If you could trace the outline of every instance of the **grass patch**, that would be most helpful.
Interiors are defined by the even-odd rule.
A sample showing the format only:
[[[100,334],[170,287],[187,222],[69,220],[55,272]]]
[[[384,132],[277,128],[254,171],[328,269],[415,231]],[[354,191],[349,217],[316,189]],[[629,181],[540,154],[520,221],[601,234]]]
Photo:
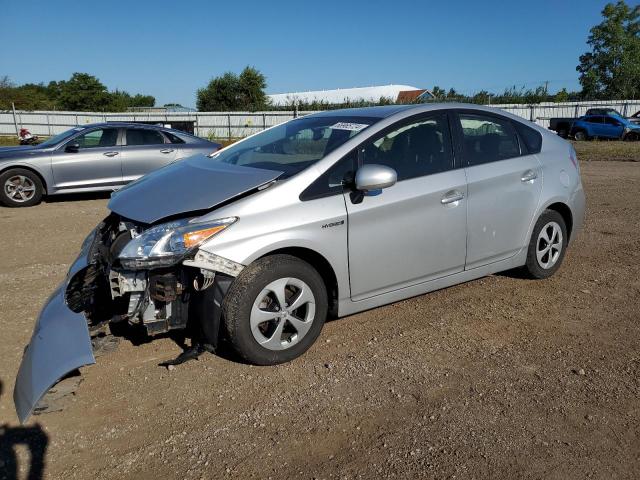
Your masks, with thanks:
[[[613,161],[640,162],[640,142],[608,141],[603,141],[596,140],[590,141],[572,142],[580,161]]]
[[[0,146],[14,146],[19,145],[19,141],[18,141],[17,137],[9,136],[0,136]]]

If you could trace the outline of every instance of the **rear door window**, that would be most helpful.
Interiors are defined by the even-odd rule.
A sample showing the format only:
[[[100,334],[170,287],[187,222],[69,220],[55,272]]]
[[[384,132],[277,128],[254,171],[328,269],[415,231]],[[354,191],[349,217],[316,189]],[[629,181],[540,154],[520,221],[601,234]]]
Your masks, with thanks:
[[[165,144],[165,138],[159,131],[150,129],[136,128],[134,129],[126,129],[126,144],[129,146],[153,145]]]
[[[463,154],[468,167],[516,157],[522,155],[515,130],[509,120],[490,115],[459,113],[459,119],[462,130],[463,144]]]

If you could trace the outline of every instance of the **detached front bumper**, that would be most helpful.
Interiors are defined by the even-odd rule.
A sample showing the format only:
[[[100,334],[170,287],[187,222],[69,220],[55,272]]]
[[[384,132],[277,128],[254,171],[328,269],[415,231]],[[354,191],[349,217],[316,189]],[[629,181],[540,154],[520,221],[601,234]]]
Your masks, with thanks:
[[[50,296],[41,312],[37,321],[29,344],[25,350],[14,387],[14,403],[19,420],[22,424],[29,418],[40,399],[58,380],[68,373],[82,366],[95,363],[87,322],[84,314],[71,311],[65,301],[65,292],[69,279],[76,273],[88,265],[88,253],[94,238],[93,234],[86,239],[79,257],[73,264],[65,281]]]
[[[51,296],[41,312],[31,339],[24,353],[14,388],[14,402],[19,419],[22,424],[28,419],[39,400],[57,381],[69,372],[82,366],[95,363],[86,318],[82,313],[74,313],[66,305],[64,299],[64,283]]]

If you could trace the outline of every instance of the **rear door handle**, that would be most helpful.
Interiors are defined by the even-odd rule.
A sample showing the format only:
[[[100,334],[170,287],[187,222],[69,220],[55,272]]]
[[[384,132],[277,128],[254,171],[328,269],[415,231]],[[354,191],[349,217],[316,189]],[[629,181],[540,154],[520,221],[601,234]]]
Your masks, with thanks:
[[[450,191],[449,191],[442,197],[441,202],[444,205],[451,204],[459,201],[463,199],[465,195],[461,192],[456,190],[452,190]]]
[[[118,155],[118,152],[116,151],[108,151],[110,152],[105,152],[104,155],[108,157],[112,157]]]
[[[174,151],[175,150],[171,148],[168,148],[160,150],[161,153],[166,154],[170,153]]]
[[[533,170],[528,170],[523,173],[521,180],[524,183],[530,182],[531,184],[538,177],[537,173]]]

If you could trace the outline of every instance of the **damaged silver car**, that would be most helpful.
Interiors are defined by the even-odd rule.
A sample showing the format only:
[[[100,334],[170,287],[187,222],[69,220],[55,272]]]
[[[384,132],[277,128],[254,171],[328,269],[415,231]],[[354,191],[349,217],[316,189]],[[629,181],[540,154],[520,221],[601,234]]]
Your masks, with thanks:
[[[575,152],[569,143],[529,122],[497,110],[469,105],[433,105],[378,107],[325,112],[296,119],[250,137],[209,156],[195,156],[148,174],[115,193],[109,203],[110,214],[88,235],[65,281],[51,296],[40,315],[17,377],[14,398],[19,418],[25,422],[44,393],[67,372],[94,362],[90,335],[107,324],[126,322],[140,326],[150,335],[186,328],[193,332],[191,356],[216,349],[221,332],[244,360],[261,366],[290,361],[305,352],[319,336],[327,316],[340,317],[508,269],[521,268],[532,278],[546,278],[559,269],[568,245],[582,225],[585,201]]]

